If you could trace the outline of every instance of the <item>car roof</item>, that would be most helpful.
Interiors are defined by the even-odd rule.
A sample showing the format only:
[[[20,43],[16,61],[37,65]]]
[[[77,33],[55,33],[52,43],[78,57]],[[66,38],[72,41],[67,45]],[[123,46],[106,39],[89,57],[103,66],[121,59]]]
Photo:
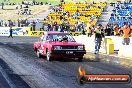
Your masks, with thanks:
[[[49,31],[51,32],[46,32],[46,34],[68,34],[70,33],[61,32]]]

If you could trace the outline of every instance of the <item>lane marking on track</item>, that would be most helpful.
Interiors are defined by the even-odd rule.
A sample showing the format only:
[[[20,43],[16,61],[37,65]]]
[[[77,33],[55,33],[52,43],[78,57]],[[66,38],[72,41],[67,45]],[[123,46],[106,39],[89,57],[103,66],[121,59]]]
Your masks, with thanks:
[[[20,44],[32,44],[34,43],[28,42],[29,43],[23,42],[18,42],[20,43],[12,42],[0,42],[0,44],[5,44],[3,45],[11,44],[15,45]]]
[[[10,87],[11,88],[16,88],[15,84],[13,83],[4,70],[0,65],[0,71],[3,76]]]

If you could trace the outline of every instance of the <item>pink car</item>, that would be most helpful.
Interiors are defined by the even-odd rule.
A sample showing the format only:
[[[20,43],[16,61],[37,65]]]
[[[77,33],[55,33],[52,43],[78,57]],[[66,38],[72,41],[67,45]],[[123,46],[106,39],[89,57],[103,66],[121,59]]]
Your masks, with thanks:
[[[38,57],[41,58],[42,56],[46,56],[48,61],[51,61],[54,57],[55,59],[60,58],[78,58],[79,61],[82,61],[84,54],[86,54],[86,51],[84,45],[76,42],[72,36],[68,33],[58,32],[45,32],[43,36],[40,38],[38,42],[35,42],[33,47],[35,52],[36,52]]]

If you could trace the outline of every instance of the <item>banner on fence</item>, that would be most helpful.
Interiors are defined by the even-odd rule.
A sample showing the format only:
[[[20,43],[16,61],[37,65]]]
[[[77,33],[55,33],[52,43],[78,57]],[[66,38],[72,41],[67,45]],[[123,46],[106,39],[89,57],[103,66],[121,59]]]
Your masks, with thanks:
[[[30,31],[29,36],[41,36],[42,35],[44,31]],[[81,35],[81,32],[70,32],[69,34],[73,36],[77,36]]]
[[[13,31],[13,36],[29,36],[30,28],[31,27],[12,27]],[[9,31],[10,27],[0,27],[0,36],[9,36]]]
[[[29,36],[42,36],[42,35],[44,31],[30,31],[29,34]]]
[[[81,35],[81,32],[71,32],[69,33],[73,36],[77,36]]]
[[[9,27],[0,27],[0,36],[8,36],[9,34]]]
[[[14,27],[12,28],[13,30],[13,36],[41,36],[42,35],[44,31],[31,31],[31,28],[29,27]],[[9,31],[10,27],[0,27],[0,36],[9,36]],[[69,34],[73,36],[77,36],[81,35],[81,32],[70,32]]]
[[[13,27],[13,36],[28,36],[30,31],[30,27]]]

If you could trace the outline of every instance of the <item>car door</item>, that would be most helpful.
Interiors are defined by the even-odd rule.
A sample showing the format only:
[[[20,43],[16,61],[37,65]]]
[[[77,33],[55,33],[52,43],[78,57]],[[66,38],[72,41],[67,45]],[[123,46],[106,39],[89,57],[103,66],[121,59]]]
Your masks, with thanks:
[[[46,53],[46,35],[44,35],[40,40],[40,45],[39,50],[42,55]]]
[[[37,42],[34,43],[34,50],[36,48],[37,50],[40,46],[40,37]]]

